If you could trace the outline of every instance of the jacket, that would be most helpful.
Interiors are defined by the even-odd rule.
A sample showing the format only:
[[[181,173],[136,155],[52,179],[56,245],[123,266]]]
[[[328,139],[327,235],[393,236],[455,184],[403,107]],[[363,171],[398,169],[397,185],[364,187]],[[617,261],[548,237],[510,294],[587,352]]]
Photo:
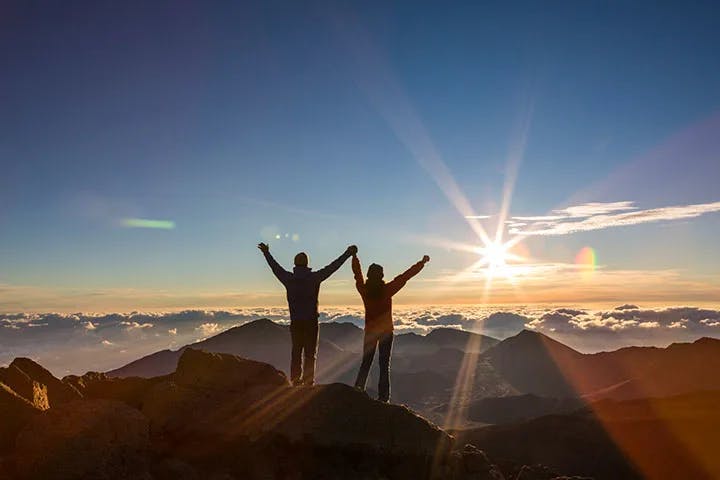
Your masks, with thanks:
[[[373,297],[369,296],[362,273],[360,263],[358,257],[353,257],[352,264],[352,268],[356,284],[356,287],[362,298],[365,310],[365,331],[373,333],[388,333],[393,331],[392,310],[392,298],[399,290],[403,288],[409,279],[416,275],[423,269],[424,265],[422,261],[415,264],[388,283],[384,284],[382,292],[378,297]]]
[[[346,252],[324,268],[316,271],[304,266],[295,266],[292,273],[282,268],[269,252],[264,252],[265,258],[275,276],[285,286],[291,321],[312,321],[317,322],[319,316],[318,305],[318,299],[320,284],[338,270],[346,260],[350,257],[350,253]]]

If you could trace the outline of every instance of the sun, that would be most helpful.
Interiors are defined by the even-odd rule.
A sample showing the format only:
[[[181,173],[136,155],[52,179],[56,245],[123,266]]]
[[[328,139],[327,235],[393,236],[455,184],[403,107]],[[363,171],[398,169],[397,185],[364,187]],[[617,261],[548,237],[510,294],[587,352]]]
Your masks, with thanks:
[[[478,253],[481,254],[485,264],[489,267],[501,267],[506,266],[508,257],[507,252],[507,246],[500,243],[492,242],[482,247],[478,247]]]
[[[481,256],[479,266],[484,267],[485,274],[490,278],[499,276],[508,277],[512,277],[515,271],[510,261],[522,261],[521,257],[510,252],[510,249],[514,246],[514,242],[509,242],[503,243],[499,241],[491,241],[482,246],[476,247],[475,251]]]

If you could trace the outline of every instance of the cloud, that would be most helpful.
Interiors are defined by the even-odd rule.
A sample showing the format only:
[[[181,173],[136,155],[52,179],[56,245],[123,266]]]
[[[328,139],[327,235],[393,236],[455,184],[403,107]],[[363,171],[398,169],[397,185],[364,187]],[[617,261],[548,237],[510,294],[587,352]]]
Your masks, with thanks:
[[[621,201],[619,202],[608,202],[604,203],[600,202],[592,202],[575,206],[568,207],[564,209],[555,210],[554,212],[560,214],[565,218],[582,218],[597,215],[602,215],[620,211],[634,210],[636,209],[631,201]]]
[[[200,332],[203,337],[208,337],[214,335],[218,333],[222,330],[218,323],[203,323],[195,329],[195,330]]]
[[[280,307],[261,307],[230,310],[190,310],[177,312],[92,314],[27,313],[0,315],[0,365],[20,356],[35,358],[55,374],[82,373],[88,370],[105,371],[122,365],[158,350],[171,349],[206,338],[251,320],[269,318],[280,323],[289,323],[288,309]],[[502,339],[516,334],[526,327],[541,331],[581,351],[608,350],[630,345],[664,345],[680,341],[693,341],[702,336],[720,337],[720,310],[688,306],[657,308],[642,308],[637,305],[626,304],[618,308],[596,310],[558,306],[517,306],[500,309],[489,305],[395,306],[393,316],[396,334],[411,332],[423,334],[442,326],[472,331]],[[360,327],[364,327],[364,314],[361,304],[347,307],[327,307],[321,313],[321,321],[351,322]]]
[[[533,320],[528,326],[533,329],[547,333],[564,342],[587,351],[607,350],[632,345],[649,345],[664,346],[672,342],[693,341],[702,336],[720,337],[720,310],[713,310],[694,307],[671,307],[656,309],[643,309],[634,305],[634,309],[588,311],[572,313],[571,309],[559,309],[548,312]]]
[[[494,312],[485,318],[479,326],[481,333],[501,339],[515,334],[523,330],[531,319],[527,316],[516,313],[508,312]]]
[[[119,324],[125,326],[127,330],[142,329],[152,328],[155,326],[151,323],[141,323],[134,321],[123,321]]]
[[[630,304],[625,304],[614,308],[616,309],[614,310],[636,310],[640,308],[636,305]]]
[[[511,217],[515,220],[523,221],[532,220],[527,226],[519,226],[511,227],[509,233],[519,235],[537,235],[541,236],[564,235],[580,232],[662,221],[669,221],[693,218],[706,214],[720,211],[720,202],[665,207],[643,210],[639,210],[629,201],[607,203],[588,203],[553,211],[554,215],[543,217]]]

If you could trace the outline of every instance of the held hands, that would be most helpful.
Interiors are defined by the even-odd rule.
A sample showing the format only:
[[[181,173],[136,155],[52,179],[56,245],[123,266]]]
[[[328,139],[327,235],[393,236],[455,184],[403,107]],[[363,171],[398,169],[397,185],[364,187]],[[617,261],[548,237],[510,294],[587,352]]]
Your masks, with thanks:
[[[261,242],[261,243],[258,244],[258,248],[262,251],[261,252],[265,253],[269,252],[269,245]]]
[[[352,256],[356,256],[358,250],[357,246],[353,245],[351,245],[346,249],[346,253],[350,254]]]
[[[428,255],[424,255],[421,261],[424,263],[424,264],[429,262],[430,261],[430,257]]]

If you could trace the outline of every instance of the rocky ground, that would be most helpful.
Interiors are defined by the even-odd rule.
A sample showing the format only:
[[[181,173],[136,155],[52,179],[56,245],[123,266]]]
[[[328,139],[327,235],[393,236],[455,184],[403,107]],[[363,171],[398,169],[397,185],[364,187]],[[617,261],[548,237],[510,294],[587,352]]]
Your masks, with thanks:
[[[98,372],[58,379],[29,359],[16,359],[9,367],[0,369],[0,479],[133,479],[152,480],[175,479],[440,479],[516,479],[521,480],[565,478],[545,467],[506,464],[499,466],[472,445],[458,445],[453,437],[404,406],[380,403],[343,383],[296,388],[290,386],[284,374],[270,365],[231,355],[186,349],[173,374],[151,378],[110,378]]]

